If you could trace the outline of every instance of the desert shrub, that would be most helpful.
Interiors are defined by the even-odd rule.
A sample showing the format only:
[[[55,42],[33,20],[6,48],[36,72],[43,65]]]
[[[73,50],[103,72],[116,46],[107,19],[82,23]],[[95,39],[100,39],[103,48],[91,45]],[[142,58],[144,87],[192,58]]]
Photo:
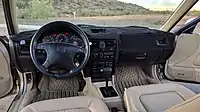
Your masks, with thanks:
[[[191,11],[186,15],[191,16],[199,16],[200,15],[200,11],[198,10],[195,10]]]
[[[153,13],[158,14],[167,14],[167,15],[172,13],[172,11],[166,10],[164,11],[153,11]]]
[[[28,19],[47,19],[49,17],[55,16],[56,13],[55,13],[53,5],[51,0],[33,0],[29,2],[29,3],[25,5],[25,2],[20,2],[22,3],[17,5],[19,9],[18,13],[18,17]]]
[[[55,16],[55,13],[51,0],[34,0],[30,2],[30,10],[29,8],[30,12],[30,18],[35,19],[43,18],[47,19],[49,17]]]
[[[17,0],[17,6],[19,9],[23,9],[27,7],[28,7],[30,1],[31,2],[33,0]]]
[[[154,22],[151,24],[157,25],[161,25],[166,21],[162,20],[158,20]]]
[[[30,10],[28,9],[18,9],[17,11],[18,15],[17,13],[18,18],[26,19],[30,18]]]

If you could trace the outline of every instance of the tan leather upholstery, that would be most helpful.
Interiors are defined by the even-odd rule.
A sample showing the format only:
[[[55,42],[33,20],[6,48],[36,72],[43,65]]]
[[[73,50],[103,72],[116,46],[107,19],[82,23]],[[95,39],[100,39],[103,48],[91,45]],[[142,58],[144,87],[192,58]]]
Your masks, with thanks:
[[[196,95],[194,93],[188,89],[180,85],[172,83],[168,83],[166,84],[156,84],[144,86],[137,86],[129,88],[125,90],[124,98],[126,109],[127,107],[127,112],[163,112],[168,109],[174,106],[175,105],[179,104],[188,99]]]
[[[195,28],[193,32],[195,34],[200,34],[200,21]]]
[[[67,98],[55,99],[42,101],[34,103],[29,105],[23,109],[22,108],[21,112],[109,112],[109,111],[105,103],[100,99],[92,97],[84,96],[80,96],[82,97],[73,97]]]
[[[11,90],[13,86],[13,79],[11,74],[10,65],[10,59],[9,54],[6,48],[2,42],[0,42],[0,72],[1,70],[0,75],[0,97],[2,97],[8,94]]]
[[[189,99],[184,102],[173,107],[166,111],[167,112],[200,112],[200,104],[199,106],[200,102],[200,94],[197,95]]]
[[[198,34],[182,34],[178,37],[176,47],[174,52],[167,62],[166,64],[165,71],[166,76],[171,79],[187,80],[192,81],[200,82],[200,35]]]

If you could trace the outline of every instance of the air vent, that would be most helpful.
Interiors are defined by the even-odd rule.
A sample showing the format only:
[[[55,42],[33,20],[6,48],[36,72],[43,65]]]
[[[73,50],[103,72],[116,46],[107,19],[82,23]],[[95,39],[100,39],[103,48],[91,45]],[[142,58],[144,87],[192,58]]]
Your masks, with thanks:
[[[91,29],[91,32],[94,33],[105,33],[106,31],[106,29]]]

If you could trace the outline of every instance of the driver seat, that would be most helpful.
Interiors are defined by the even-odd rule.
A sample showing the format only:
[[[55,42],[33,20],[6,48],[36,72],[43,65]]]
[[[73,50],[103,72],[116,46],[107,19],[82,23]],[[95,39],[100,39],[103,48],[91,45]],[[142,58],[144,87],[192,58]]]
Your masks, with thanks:
[[[95,97],[83,96],[79,97],[75,97],[63,98],[57,99],[47,100],[36,102],[27,106],[20,111],[22,112],[109,112],[108,108],[104,102],[102,100]]]

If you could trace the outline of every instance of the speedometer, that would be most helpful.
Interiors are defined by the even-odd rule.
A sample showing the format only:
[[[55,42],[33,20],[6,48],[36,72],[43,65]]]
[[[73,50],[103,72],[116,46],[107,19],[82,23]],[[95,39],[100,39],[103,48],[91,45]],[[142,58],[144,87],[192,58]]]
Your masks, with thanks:
[[[71,35],[70,38],[70,43],[76,46],[80,46],[78,47],[84,46],[82,39],[79,39],[81,38],[77,35]]]
[[[60,34],[56,36],[56,41],[59,42],[67,42],[67,40],[65,39],[67,39],[65,35],[64,34]]]

